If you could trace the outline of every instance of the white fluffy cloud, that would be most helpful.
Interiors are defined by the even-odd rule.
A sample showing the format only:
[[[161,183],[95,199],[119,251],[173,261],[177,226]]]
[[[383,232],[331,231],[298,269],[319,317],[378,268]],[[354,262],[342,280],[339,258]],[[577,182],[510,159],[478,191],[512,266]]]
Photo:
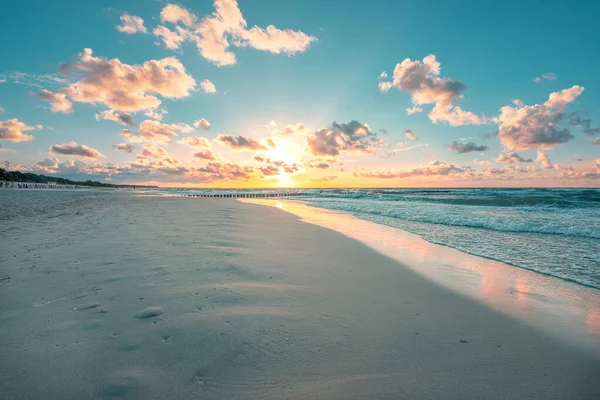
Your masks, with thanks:
[[[180,123],[176,124],[165,124],[159,121],[153,120],[144,120],[139,124],[138,131],[134,132],[126,129],[121,132],[121,135],[131,142],[169,142],[172,137],[178,136],[178,132],[187,133],[192,132],[193,128],[189,125]]]
[[[93,57],[91,49],[87,48],[79,55],[79,60],[73,64],[71,69],[79,76],[79,80],[56,92],[51,92],[44,90],[39,94],[41,98],[51,103],[53,112],[72,112],[71,102],[76,102],[103,105],[115,111],[128,112],[133,112],[157,108],[162,103],[157,95],[167,98],[178,99],[188,97],[195,88],[196,83],[193,77],[189,75],[181,62],[175,58],[171,57],[158,60],[150,60],[141,65],[128,65],[115,58],[110,60],[102,57]]]
[[[210,80],[206,79],[202,81],[200,85],[205,93],[216,93],[216,88],[215,86]]]
[[[441,122],[446,122],[453,126],[457,126],[469,124],[481,124],[488,123],[487,118],[478,116],[470,111],[465,111],[454,104],[463,99],[462,92],[466,86],[461,82],[447,78],[440,78],[440,64],[437,60],[435,55],[430,54],[421,61],[414,61],[408,58],[397,64],[394,70],[392,82],[382,81],[378,83],[380,91],[385,92],[394,87],[411,95],[413,107],[406,110],[409,115],[422,111],[421,105],[434,104],[434,107],[429,116],[434,123]]]
[[[206,119],[202,118],[193,123],[194,127],[198,128],[201,127],[207,130],[210,128],[211,124]]]
[[[42,99],[50,103],[52,112],[59,112],[68,114],[73,113],[72,102],[68,100],[65,93],[61,92],[51,92],[45,89],[40,91],[38,95]]]
[[[153,33],[161,38],[166,47],[172,49],[179,49],[182,43],[190,41],[195,43],[200,54],[209,61],[219,66],[236,64],[235,54],[230,51],[230,46],[249,47],[263,51],[268,51],[275,54],[284,53],[290,55],[300,52],[304,52],[316,38],[303,32],[286,29],[280,29],[272,25],[263,28],[255,26],[249,29],[235,0],[215,0],[214,4],[215,10],[212,14],[201,19],[183,7],[173,4],[166,5],[161,12],[160,18],[162,23],[176,24],[174,31],[161,24],[154,29]]]
[[[528,162],[532,162],[534,161],[530,159],[526,159],[514,152],[510,152],[508,153],[504,153],[499,155],[497,159],[495,161],[498,163],[517,163]]]
[[[584,91],[583,87],[576,85],[570,88],[550,94],[549,98],[545,103],[528,106],[516,101],[514,106],[505,106],[500,109],[498,138],[507,149],[511,151],[527,150],[531,149],[542,150],[551,149],[562,143],[566,143],[574,137],[568,128],[560,128],[559,124],[564,116],[563,112],[566,106],[573,101]]]
[[[55,144],[50,146],[49,150],[55,153],[62,154],[60,155],[77,156],[87,158],[105,158],[105,156],[97,150],[89,147],[85,145],[81,145],[75,142],[71,142],[64,144]]]
[[[22,122],[15,118],[5,121],[0,121],[0,140],[6,140],[14,142],[21,142],[30,141],[34,139],[33,135],[24,134],[23,131],[29,131],[37,129]]]
[[[142,18],[125,13],[120,16],[122,24],[116,27],[118,31],[129,34],[142,33],[147,33],[147,29],[144,25],[144,21]]]
[[[207,139],[203,137],[186,137],[179,140],[178,143],[182,144],[186,144],[190,146],[190,147],[201,148],[210,148],[210,141]]]

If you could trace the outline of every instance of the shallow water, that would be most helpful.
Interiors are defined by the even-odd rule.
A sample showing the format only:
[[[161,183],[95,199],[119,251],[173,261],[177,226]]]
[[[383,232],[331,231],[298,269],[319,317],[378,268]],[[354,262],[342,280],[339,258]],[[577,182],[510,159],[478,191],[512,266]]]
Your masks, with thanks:
[[[405,230],[419,235],[430,242],[451,247],[467,253],[476,255],[592,287],[600,288],[600,189],[484,189],[344,189],[304,190],[308,195],[296,198],[313,207],[350,212],[359,218]],[[186,189],[167,189],[169,193],[189,194],[207,191]],[[256,193],[285,193],[285,190],[262,191]]]

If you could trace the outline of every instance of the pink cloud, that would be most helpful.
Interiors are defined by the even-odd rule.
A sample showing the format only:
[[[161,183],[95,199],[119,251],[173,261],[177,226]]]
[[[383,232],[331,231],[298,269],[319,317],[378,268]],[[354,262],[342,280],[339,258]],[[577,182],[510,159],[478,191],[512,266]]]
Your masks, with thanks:
[[[5,121],[0,121],[0,140],[6,140],[14,142],[21,142],[30,141],[35,138],[31,135],[24,134],[23,131],[29,131],[37,129],[22,122],[15,118]]]

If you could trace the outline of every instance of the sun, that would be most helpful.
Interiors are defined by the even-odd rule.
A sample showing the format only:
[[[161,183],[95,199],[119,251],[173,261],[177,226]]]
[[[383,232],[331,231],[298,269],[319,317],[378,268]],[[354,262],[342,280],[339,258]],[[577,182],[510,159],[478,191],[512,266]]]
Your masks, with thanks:
[[[270,148],[265,155],[273,161],[282,161],[287,164],[291,164],[298,163],[300,159],[303,154],[302,146],[292,140],[288,138],[279,138],[275,141],[276,147],[274,148]]]

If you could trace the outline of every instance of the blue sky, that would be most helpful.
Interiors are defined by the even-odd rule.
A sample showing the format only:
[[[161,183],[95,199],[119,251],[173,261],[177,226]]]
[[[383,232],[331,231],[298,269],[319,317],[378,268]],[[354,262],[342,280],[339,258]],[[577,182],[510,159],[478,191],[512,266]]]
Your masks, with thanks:
[[[590,121],[590,129],[600,126],[600,79],[595,68],[600,62],[599,43],[595,22],[600,6],[594,2],[488,1],[304,1],[238,0],[238,5],[248,28],[273,26],[315,38],[306,47],[289,52],[264,51],[250,45],[236,47],[228,36],[236,64],[220,66],[200,54],[194,42],[187,40],[176,49],[168,49],[152,31],[159,25],[174,29],[176,25],[194,31],[181,22],[161,21],[161,11],[170,3],[154,1],[56,1],[8,1],[0,18],[3,36],[12,38],[1,42],[0,85],[0,122],[14,119],[38,129],[26,132],[35,138],[29,141],[0,140],[3,149],[0,158],[9,167],[48,173],[124,181],[233,186],[324,184],[350,186],[481,185],[572,185],[597,186],[599,147],[593,143],[600,133],[583,133],[581,128],[567,123],[573,114]],[[73,113],[51,112],[51,104],[37,96],[42,89],[58,93],[84,75],[61,76],[57,66],[66,61],[77,62],[84,48],[93,49],[93,56],[133,66],[174,56],[197,83],[187,96],[174,99],[157,95],[167,113],[160,123],[191,125],[201,117],[211,122],[210,129],[195,128],[193,132],[180,132],[168,142],[135,142],[131,153],[113,150],[112,145],[128,141],[119,133],[124,129],[137,130],[108,120],[98,120],[93,116],[111,108],[104,104],[73,101]],[[422,112],[408,116],[406,111],[416,93],[401,85],[382,93],[377,83],[392,80],[395,66],[406,59],[420,63],[432,53],[440,64],[440,73],[430,77],[460,81],[464,87],[450,105],[488,119],[483,123],[453,126],[446,121],[433,122],[428,114],[439,100],[421,104]],[[526,107],[544,103],[550,94],[575,87],[586,88],[563,107],[537,123],[561,124],[560,129],[568,129],[574,138],[543,145],[548,139],[520,142],[492,135],[500,130],[499,109],[519,98]],[[274,120],[279,128],[302,122],[305,130],[288,138],[299,151],[283,154],[275,150],[230,149],[217,136],[230,135],[259,140],[284,136],[264,127]],[[354,143],[325,153],[306,147],[311,135],[323,128],[331,129],[334,121],[341,124],[355,121],[369,126],[366,138],[348,138],[343,131],[335,134],[339,143],[348,140]],[[146,145],[165,149],[179,172],[161,170],[159,157],[147,162],[142,171],[130,165]],[[215,160],[196,160],[195,150],[176,142],[186,136],[204,137],[212,141],[208,150],[215,154]],[[184,1],[172,4],[197,16],[197,23],[216,11],[212,1]],[[256,155],[285,158],[287,164],[297,164],[297,171],[264,174],[265,163],[254,161]],[[107,157],[98,159],[53,151],[48,148],[72,142],[97,150]],[[238,179],[226,174],[198,171],[207,163],[234,164],[252,171]],[[540,150],[551,160],[552,168],[543,168],[542,162],[495,163],[500,154],[516,152],[521,158],[535,160]],[[116,29],[124,13],[142,18],[147,32],[126,33]],[[457,153],[446,146],[454,141],[489,147],[484,152]],[[123,173],[92,170],[85,165],[116,163]],[[435,162],[456,166],[423,174],[418,169]],[[216,86],[216,93],[204,93],[199,84],[206,78]],[[325,158],[330,168],[311,169],[308,164],[318,158]],[[499,180],[478,172],[486,168],[505,169],[494,174]],[[386,152],[401,143],[404,148],[421,146],[390,155]],[[146,118],[142,109],[130,113],[138,124]],[[50,167],[35,164],[45,159],[58,161]],[[58,83],[41,78],[44,74],[65,80]],[[418,140],[407,140],[404,131],[411,130]],[[60,166],[68,161],[78,161],[78,168]],[[519,166],[531,169],[521,173],[507,168]],[[554,79],[533,80],[551,72]],[[491,163],[486,165],[474,164],[475,159]],[[384,70],[389,78],[377,79]],[[26,74],[15,81],[15,72]]]

